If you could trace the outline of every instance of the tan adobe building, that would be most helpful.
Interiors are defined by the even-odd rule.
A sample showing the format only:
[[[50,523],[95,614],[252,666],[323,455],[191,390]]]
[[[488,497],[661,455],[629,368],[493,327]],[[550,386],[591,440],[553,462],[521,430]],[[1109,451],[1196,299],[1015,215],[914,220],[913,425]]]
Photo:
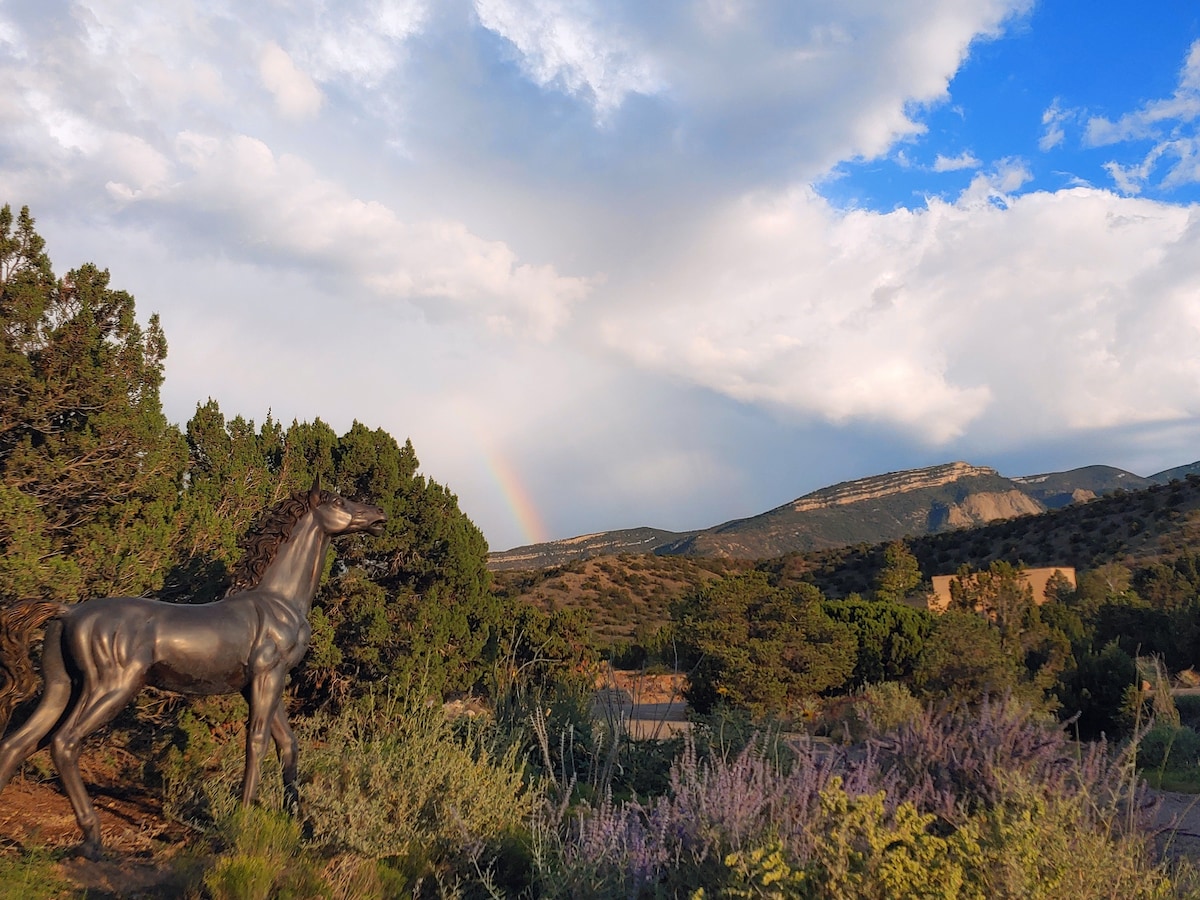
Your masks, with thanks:
[[[1021,578],[1030,585],[1035,603],[1040,605],[1046,602],[1046,585],[1055,572],[1060,572],[1074,588],[1077,584],[1075,567],[1044,567],[1023,570],[1020,574]],[[950,583],[959,576],[955,575],[936,575],[931,578],[933,592],[928,596],[927,606],[931,611],[939,613],[944,611],[949,607],[951,600]]]

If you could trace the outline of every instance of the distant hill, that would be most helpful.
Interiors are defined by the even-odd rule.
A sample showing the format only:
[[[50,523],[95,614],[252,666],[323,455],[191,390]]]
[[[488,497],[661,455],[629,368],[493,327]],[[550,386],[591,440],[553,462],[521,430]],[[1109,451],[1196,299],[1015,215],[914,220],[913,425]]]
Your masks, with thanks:
[[[574,560],[627,553],[657,553],[662,547],[672,545],[685,538],[684,534],[645,527],[597,533],[520,547],[507,551],[489,554],[489,567],[494,570],[509,569],[535,569],[562,565]]]
[[[1114,467],[1095,465],[1063,472],[1017,477],[1012,480],[1023,490],[1048,508],[1057,509],[1075,502],[1087,501],[1119,489],[1128,490],[1138,490],[1160,482],[1153,476],[1145,478]],[[1160,483],[1169,482],[1169,477]]]
[[[716,526],[660,548],[657,552],[754,559],[865,542],[869,543],[985,523],[996,519],[1041,512],[1047,508],[1026,494],[1014,482],[999,475],[994,469],[957,462],[927,468],[891,473],[839,484],[813,492],[761,515]]]
[[[1189,475],[1200,475],[1200,461],[1162,471],[1148,477],[1153,481],[1160,484],[1166,484],[1174,480],[1180,480],[1185,478]]]
[[[680,533],[645,527],[597,533],[490,553],[489,565],[494,571],[543,568],[598,556],[637,553],[754,559],[944,532],[1061,508],[1121,490],[1138,490],[1200,472],[1200,462],[1167,470],[1147,478],[1114,467],[1095,465],[1062,472],[1006,478],[991,468],[957,462],[891,473],[845,482],[821,489],[761,514],[695,531]]]
[[[803,582],[814,584],[831,600],[870,591],[884,562],[885,542],[848,545],[752,560],[714,557],[656,555],[642,552],[573,560],[547,569],[496,571],[495,586],[500,597],[525,599],[545,608],[585,609],[602,643],[644,640],[669,619],[669,604],[709,580],[753,568],[765,571],[780,584]],[[925,577],[954,573],[963,563],[981,570],[997,559],[1029,566],[1071,566],[1082,572],[1115,561],[1135,568],[1200,550],[1200,472],[1135,491],[1114,491],[1089,502],[1073,504],[1043,513],[912,537],[907,542]]]

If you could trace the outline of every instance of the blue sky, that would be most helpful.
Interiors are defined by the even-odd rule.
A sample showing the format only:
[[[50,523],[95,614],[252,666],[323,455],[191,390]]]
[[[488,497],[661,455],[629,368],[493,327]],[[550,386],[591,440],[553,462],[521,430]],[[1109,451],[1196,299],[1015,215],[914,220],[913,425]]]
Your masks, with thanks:
[[[170,345],[163,404],[181,425],[210,396],[231,416],[324,419],[342,431],[356,419],[413,441],[426,474],[449,485],[495,549],[605,529],[646,525],[684,530],[754,514],[836,481],[963,458],[1017,476],[1103,462],[1147,474],[1200,458],[1200,7],[1176,0],[1153,4],[955,0],[596,2],[573,0],[356,0],[336,4],[0,0],[0,202],[30,206],[58,271],[94,260],[137,297],[140,314],[160,313]],[[296,367],[298,347],[320,347],[320,361]]]
[[[1054,191],[1081,183],[1108,188],[1114,184],[1105,164],[1154,149],[1155,140],[1147,135],[1115,154],[1110,145],[1091,145],[1086,139],[1086,119],[1093,117],[1116,119],[1154,99],[1168,98],[1179,88],[1179,66],[1200,34],[1200,6],[1181,1],[1156,4],[1152,14],[1136,15],[1128,4],[1073,2],[1040,3],[1012,23],[1000,39],[979,41],[951,80],[948,99],[917,114],[929,131],[910,144],[900,144],[882,158],[843,164],[821,190],[832,200],[884,211],[899,206],[921,206],[928,194],[951,198],[963,190],[978,167],[935,169],[939,157],[961,163],[967,158],[989,163],[1015,157],[1025,162],[1031,179],[1021,189]],[[1200,189],[1194,179],[1162,190],[1157,178],[1142,186],[1143,193],[1175,204],[1200,200]],[[1049,110],[1059,110],[1062,138],[1052,146],[1044,146],[1051,125],[1043,120]]]

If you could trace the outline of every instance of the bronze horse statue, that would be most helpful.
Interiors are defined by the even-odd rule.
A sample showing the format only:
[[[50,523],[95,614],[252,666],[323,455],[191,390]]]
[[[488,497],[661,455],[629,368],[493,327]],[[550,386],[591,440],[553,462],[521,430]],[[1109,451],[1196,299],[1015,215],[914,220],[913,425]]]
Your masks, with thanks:
[[[94,859],[101,854],[101,827],[79,771],[79,755],[84,738],[114,718],[146,684],[186,694],[210,695],[242,692],[249,705],[241,802],[249,805],[255,794],[269,735],[274,741],[281,761],[286,803],[293,810],[297,804],[297,742],[287,720],[282,695],[287,673],[304,657],[311,635],[308,617],[332,536],[357,532],[380,535],[387,517],[381,509],[321,490],[318,483],[283,500],[266,513],[245,543],[246,554],[224,599],[204,604],[178,604],[140,597],[106,597],[74,605],[45,601],[21,601],[0,612],[0,661],[13,674],[0,694],[0,731],[17,704],[36,691],[28,656],[32,630],[46,624],[41,663],[44,685],[42,699],[28,720],[0,743],[0,791],[21,764],[36,749],[49,743],[53,760],[84,837],[81,852]]]

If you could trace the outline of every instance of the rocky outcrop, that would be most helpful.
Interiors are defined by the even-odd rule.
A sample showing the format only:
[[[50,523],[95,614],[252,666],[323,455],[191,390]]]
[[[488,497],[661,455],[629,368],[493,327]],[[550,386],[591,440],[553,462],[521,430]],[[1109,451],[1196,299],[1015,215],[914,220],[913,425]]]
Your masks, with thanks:
[[[959,503],[945,507],[944,520],[929,530],[935,531],[947,529],[969,527],[1002,519],[1012,518],[1023,515],[1040,513],[1046,510],[1043,505],[1019,490],[1015,490],[1001,492],[989,491],[969,494]]]
[[[959,461],[925,468],[895,472],[837,484],[805,495],[788,505],[793,512],[801,512],[883,498],[914,491],[942,487],[964,478],[983,476],[1000,477],[995,469],[973,465]]]

